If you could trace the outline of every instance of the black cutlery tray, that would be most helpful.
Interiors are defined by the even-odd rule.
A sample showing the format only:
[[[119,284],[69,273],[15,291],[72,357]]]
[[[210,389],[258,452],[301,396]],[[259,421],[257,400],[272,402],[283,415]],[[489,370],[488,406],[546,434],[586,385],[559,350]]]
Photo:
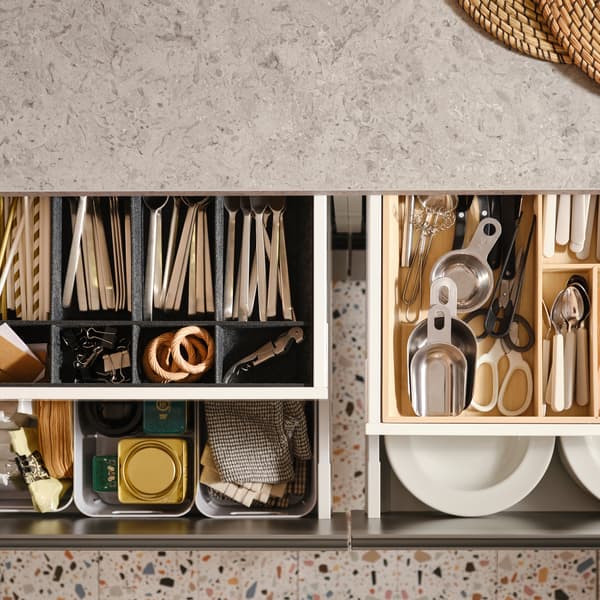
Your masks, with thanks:
[[[292,347],[287,355],[277,357],[235,379],[231,385],[250,385],[313,386],[313,321],[314,239],[313,222],[314,210],[312,197],[288,197],[284,218],[291,293],[296,321],[282,321],[280,307],[276,319],[263,322],[258,321],[257,301],[250,321],[224,320],[223,315],[223,285],[227,239],[227,214],[224,207],[224,196],[212,197],[207,211],[215,305],[215,314],[187,315],[187,282],[184,291],[182,307],[179,311],[154,311],[153,320],[144,320],[142,312],[148,220],[149,212],[140,196],[119,198],[119,210],[122,215],[127,212],[131,215],[132,296],[131,311],[80,311],[77,305],[77,295],[75,290],[71,307],[62,308],[63,279],[67,266],[72,236],[70,202],[77,203],[78,197],[52,197],[51,309],[49,321],[23,321],[13,319],[6,321],[26,342],[48,342],[47,373],[49,381],[39,385],[57,386],[73,384],[75,370],[62,354],[61,335],[62,331],[90,327],[114,326],[131,337],[132,381],[118,386],[162,386],[146,379],[142,367],[142,356],[146,342],[161,333],[190,325],[204,327],[213,335],[215,343],[215,362],[213,368],[197,383],[169,384],[173,386],[223,386],[223,375],[232,364],[292,327],[297,326],[304,330],[304,343]],[[172,204],[171,200],[162,212],[162,241],[164,254],[167,245]],[[242,215],[239,211],[236,221],[236,276],[241,244]],[[105,221],[109,254],[113,257],[108,217],[108,197],[101,197],[107,208],[101,212]],[[91,383],[80,385],[114,387],[111,383]],[[183,207],[180,214],[179,232],[185,215]],[[254,225],[253,221],[251,259],[254,251]],[[21,385],[17,382],[4,385]]]

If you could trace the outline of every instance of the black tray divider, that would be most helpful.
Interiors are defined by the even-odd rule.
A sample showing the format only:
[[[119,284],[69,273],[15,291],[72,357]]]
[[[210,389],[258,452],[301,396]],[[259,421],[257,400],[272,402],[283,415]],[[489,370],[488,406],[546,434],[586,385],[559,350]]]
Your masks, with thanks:
[[[313,308],[313,268],[325,268],[327,257],[314,257],[313,253],[314,231],[313,221],[314,209],[314,201],[312,197],[299,197],[297,198],[287,198],[286,209],[283,215],[283,222],[285,231],[292,304],[298,321],[312,322]],[[322,267],[317,263],[323,260]]]
[[[62,218],[63,205],[69,203],[71,199],[60,197],[52,197],[51,202],[51,275],[50,320],[53,322],[61,320],[63,317],[62,294],[63,296],[62,259],[63,217]]]
[[[142,197],[137,196],[130,199],[131,207],[132,252],[131,279],[132,277],[132,321],[142,321],[143,293],[143,276],[145,264],[145,250],[144,252],[145,238],[143,220],[143,201]]]
[[[140,356],[138,351],[139,349],[140,327],[134,324],[131,328],[131,347],[130,351],[131,359],[132,384],[137,385],[141,384],[140,367],[141,356]]]
[[[279,386],[292,385],[308,386],[313,385],[313,336],[312,327],[308,325],[303,325],[304,337],[303,342],[290,348],[289,352],[273,358],[242,375],[231,383],[234,385],[275,385]],[[223,324],[217,328],[221,330],[220,337],[220,366],[222,375],[237,361],[253,353],[264,344],[272,341],[292,327],[287,321],[282,325],[267,327],[236,327],[229,324]]]
[[[48,342],[47,367],[47,372],[51,384],[61,384],[60,369],[62,361],[62,355],[60,334],[61,330],[60,326],[53,324],[50,328],[50,338]]]
[[[212,252],[215,300],[215,312],[214,319],[218,322],[223,321],[224,283],[225,258],[227,241],[224,220],[224,197],[216,196],[214,202],[214,228],[215,234],[212,243]]]
[[[215,325],[215,356],[214,360],[215,378],[215,382],[220,385],[223,381],[223,338],[225,334],[225,329],[219,325]]]
[[[174,383],[168,384],[175,388],[179,386],[196,386],[200,387],[209,385],[213,385],[218,382],[219,364],[218,344],[217,339],[219,327],[215,321],[198,322],[192,321],[181,322],[161,321],[138,321],[134,325],[136,344],[135,348],[136,364],[136,371],[139,382],[146,386],[157,385],[147,380],[143,371],[142,364],[142,358],[146,345],[154,338],[167,331],[175,331],[184,327],[194,325],[206,328],[213,338],[215,346],[215,354],[213,366],[199,381],[189,383]]]

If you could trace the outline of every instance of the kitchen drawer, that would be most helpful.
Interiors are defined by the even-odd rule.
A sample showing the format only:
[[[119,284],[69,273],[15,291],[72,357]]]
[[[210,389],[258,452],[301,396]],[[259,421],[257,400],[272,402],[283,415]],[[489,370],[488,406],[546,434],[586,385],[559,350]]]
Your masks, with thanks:
[[[524,226],[519,229],[519,247],[525,246],[531,216],[536,215],[537,223],[527,265],[519,311],[532,325],[537,343],[523,355],[531,368],[533,376],[533,400],[526,412],[519,416],[502,416],[497,409],[484,413],[469,408],[456,417],[417,417],[413,411],[407,391],[406,343],[413,325],[401,322],[399,300],[402,282],[398,265],[400,229],[398,219],[397,196],[373,195],[368,199],[368,294],[367,435],[398,434],[419,435],[592,435],[600,430],[600,389],[597,375],[599,362],[598,345],[600,264],[595,262],[594,246],[591,255],[594,261],[578,261],[571,252],[559,251],[550,259],[544,257],[542,249],[543,213],[542,196],[523,196]],[[590,403],[586,406],[573,405],[569,410],[557,414],[545,408],[542,380],[542,347],[540,341],[548,331],[544,321],[542,299],[548,304],[570,276],[576,273],[582,275],[588,282],[591,299],[589,326]],[[423,306],[420,317],[425,317],[429,296],[429,272],[436,259],[451,248],[453,228],[434,237],[423,279]],[[484,385],[475,387],[475,394],[488,393]],[[488,350],[492,342],[488,337],[480,348]]]
[[[207,211],[215,300],[215,313],[188,316],[184,304],[181,310],[165,312],[155,309],[152,321],[144,317],[142,309],[148,216],[142,197],[119,197],[119,210],[131,216],[131,275],[132,293],[131,306],[119,311],[79,311],[75,293],[71,306],[62,308],[62,288],[68,260],[72,233],[70,197],[52,198],[52,228],[51,307],[49,320],[40,322],[9,320],[9,324],[27,342],[47,342],[49,383],[0,385],[0,395],[5,398],[19,397],[53,399],[93,399],[116,393],[122,399],[170,399],[217,399],[254,398],[327,399],[328,395],[328,213],[327,196],[288,197],[284,215],[292,300],[295,311],[295,321],[277,319],[261,322],[256,318],[245,322],[224,319],[223,309],[223,288],[227,216],[222,195],[214,197]],[[142,368],[142,355],[147,342],[158,334],[195,323],[207,329],[215,340],[215,365],[198,383],[165,385],[148,381]],[[81,328],[115,326],[123,337],[131,340],[132,382],[118,385],[75,382],[76,374],[65,354],[65,348],[61,340],[64,334]],[[302,327],[305,341],[288,354],[279,358],[277,368],[257,368],[230,384],[223,383],[224,374],[231,365],[266,342],[273,340],[293,326]],[[168,239],[169,209],[165,208],[163,223],[163,249]],[[241,226],[241,214],[237,217],[236,251],[239,256]],[[108,211],[108,198],[101,198],[106,204]]]
[[[41,518],[37,515],[17,516],[0,516],[0,549],[84,549],[95,550],[124,549],[151,549],[155,550],[176,549],[250,550],[311,549],[332,549],[343,550],[348,547],[347,515],[335,514],[330,519],[320,520],[314,518],[277,520],[224,520],[202,519],[192,515],[176,519],[138,520],[123,518],[108,519],[86,518],[79,514],[63,514]]]
[[[368,491],[368,512],[352,512],[352,548],[442,547],[489,547],[600,547],[600,502],[580,487],[564,468],[559,456],[558,443],[546,473],[532,492],[523,500],[508,510],[489,516],[473,518],[455,517],[435,511],[415,498],[398,479],[391,468],[383,442],[376,436],[369,436]]]
[[[329,374],[329,271],[328,248],[329,224],[328,197],[320,196],[288,197],[285,218],[292,298],[296,321],[274,320],[259,322],[257,317],[245,323],[225,319],[223,313],[223,287],[227,217],[222,196],[216,196],[208,213],[215,298],[215,314],[190,317],[183,313],[155,312],[152,321],[144,319],[142,307],[147,220],[142,197],[120,197],[120,210],[131,213],[132,242],[132,303],[130,311],[82,313],[75,304],[67,309],[62,308],[62,288],[71,240],[71,226],[66,198],[52,198],[52,300],[50,320],[41,322],[8,321],[26,342],[49,342],[49,381],[43,384],[0,385],[0,394],[3,398],[26,397],[30,398],[91,400],[95,399],[136,400],[227,400],[284,399],[312,402],[314,418],[315,469],[312,476],[317,506],[302,518],[239,518],[223,520],[205,518],[194,505],[184,516],[168,516],[158,519],[134,519],[126,515],[113,515],[109,518],[86,517],[73,504],[60,514],[0,514],[0,546],[34,548],[94,547],[201,548],[346,548],[348,543],[346,515],[331,516],[331,488]],[[131,384],[109,385],[75,384],[70,382],[61,347],[61,335],[64,330],[91,327],[113,326],[132,336],[133,380]],[[213,371],[197,384],[154,384],[146,382],[140,367],[140,348],[153,335],[190,324],[206,327],[214,336],[216,347],[216,363]],[[293,326],[303,327],[304,342],[285,355],[235,383],[225,384],[222,379],[230,365]],[[168,233],[163,222],[164,242]],[[238,235],[242,225],[238,216]]]
[[[543,200],[541,196],[525,196],[523,207],[527,231],[532,214],[536,216],[537,224],[529,257],[519,312],[531,322],[536,336],[536,344],[524,355],[532,370],[534,381],[533,402],[523,416],[507,417],[496,412],[484,413],[468,410],[455,417],[417,417],[413,411],[406,390],[406,366],[405,345],[410,326],[398,324],[401,287],[398,264],[400,228],[397,218],[397,197],[374,195],[368,199],[367,314],[368,349],[367,374],[367,514],[353,513],[352,542],[354,548],[413,546],[488,546],[597,546],[600,542],[600,502],[579,487],[563,467],[556,449],[545,476],[528,496],[510,509],[491,516],[471,519],[450,516],[433,510],[421,502],[407,490],[393,472],[384,447],[384,436],[587,436],[599,433],[598,347],[599,265],[594,261],[579,261],[568,251],[557,251],[551,259],[543,256]],[[589,325],[590,402],[588,406],[575,406],[568,412],[556,414],[544,409],[542,378],[542,348],[539,342],[545,331],[541,299],[548,303],[573,273],[582,274],[588,282],[592,301]],[[429,270],[437,257],[451,248],[451,230],[434,239],[424,275],[424,311],[428,308]],[[420,447],[426,446],[429,437],[424,437]],[[519,240],[528,233],[520,229]],[[596,240],[596,225],[592,237]],[[591,256],[596,257],[593,246]]]
[[[331,515],[330,406],[327,401],[312,401],[307,415],[311,423],[310,434],[313,456],[309,482],[309,495],[317,504],[304,516],[286,518],[283,514],[266,516],[248,514],[226,519],[205,517],[194,503],[197,487],[190,489],[192,500],[182,507],[176,506],[161,514],[136,505],[118,505],[106,494],[97,494],[91,491],[91,470],[84,467],[96,450],[107,450],[106,439],[100,436],[100,446],[88,447],[94,444],[93,435],[80,427],[78,410],[74,411],[76,443],[74,474],[75,502],[69,502],[60,512],[44,514],[34,513],[27,510],[12,510],[8,513],[0,511],[0,548],[118,548],[216,548],[231,549],[296,547],[301,548],[347,548],[347,528],[346,515]],[[197,474],[189,474],[192,480],[199,479],[199,453],[202,447],[195,442],[190,442],[193,448]],[[202,428],[198,421],[194,431],[185,433],[192,441]],[[202,401],[196,401],[193,415],[200,415]]]

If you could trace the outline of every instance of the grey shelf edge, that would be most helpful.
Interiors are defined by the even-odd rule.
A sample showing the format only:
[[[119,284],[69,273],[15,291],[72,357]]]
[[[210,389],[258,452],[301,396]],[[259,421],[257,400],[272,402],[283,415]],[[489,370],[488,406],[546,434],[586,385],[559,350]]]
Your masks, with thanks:
[[[543,547],[562,548],[567,547],[600,548],[600,514],[587,512],[509,512],[485,518],[456,518],[426,512],[387,513],[379,519],[368,519],[363,511],[354,511],[351,520],[351,545],[352,549],[421,548],[433,547],[446,548],[457,547],[480,548],[505,548]]]
[[[113,519],[86,518],[75,515],[42,518],[38,515],[17,516],[8,514],[0,516],[0,549],[98,549],[198,549],[229,550],[332,549],[348,549],[349,532],[346,514],[334,514],[331,520],[319,520],[315,518],[270,520],[247,519],[233,520],[204,519],[196,517],[146,520],[117,518]]]

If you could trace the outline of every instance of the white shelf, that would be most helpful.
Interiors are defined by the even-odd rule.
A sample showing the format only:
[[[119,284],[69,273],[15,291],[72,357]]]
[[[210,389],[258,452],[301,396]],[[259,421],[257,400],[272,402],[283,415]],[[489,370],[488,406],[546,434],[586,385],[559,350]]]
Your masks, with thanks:
[[[564,436],[581,436],[600,435],[600,420],[596,423],[518,423],[513,422],[492,424],[486,423],[373,423],[366,423],[366,435],[371,436],[392,435],[429,436]]]
[[[280,387],[266,386],[256,387],[223,385],[214,387],[165,385],[161,386],[123,386],[103,387],[65,384],[58,386],[5,386],[0,389],[0,399],[13,399],[18,398],[56,400],[74,399],[79,400],[104,400],[112,398],[116,400],[233,400],[328,400],[328,387]]]

